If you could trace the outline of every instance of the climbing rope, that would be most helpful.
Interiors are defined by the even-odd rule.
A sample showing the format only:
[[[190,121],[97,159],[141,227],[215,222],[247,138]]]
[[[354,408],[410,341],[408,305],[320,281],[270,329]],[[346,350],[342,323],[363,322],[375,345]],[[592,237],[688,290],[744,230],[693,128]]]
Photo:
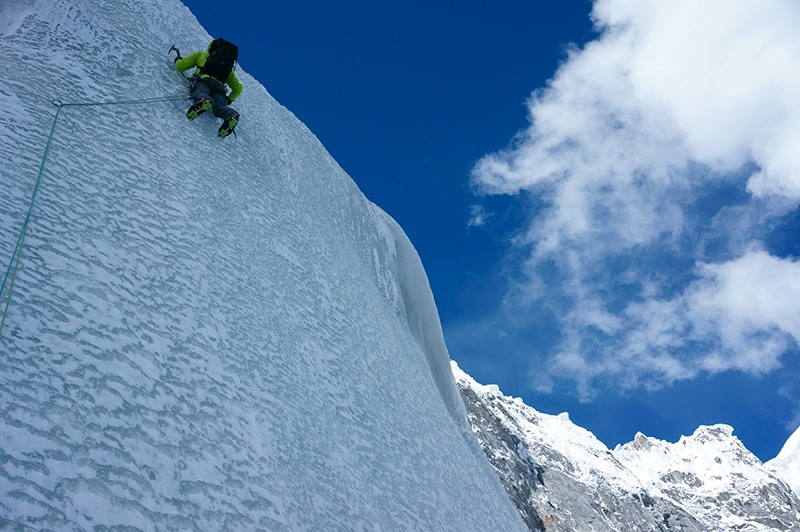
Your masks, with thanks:
[[[64,107],[79,107],[123,105],[153,103],[186,100],[189,96],[167,96],[161,97],[105,102],[76,102],[66,103],[56,100],[52,102],[57,109],[47,141],[38,172],[30,202],[23,224],[0,288],[1,297],[8,282],[9,284],[8,294],[5,299],[3,314],[0,320],[0,335],[7,316],[22,250],[29,223],[42,178],[45,165],[61,111]]]

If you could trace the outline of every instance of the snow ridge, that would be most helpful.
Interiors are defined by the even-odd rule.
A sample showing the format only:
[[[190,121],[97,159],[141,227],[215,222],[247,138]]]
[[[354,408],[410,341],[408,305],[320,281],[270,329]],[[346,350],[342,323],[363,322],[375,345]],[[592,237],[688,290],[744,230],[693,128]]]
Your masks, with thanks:
[[[234,106],[243,114],[237,139],[217,139],[218,121],[207,115],[187,122],[183,100],[125,106],[69,107],[61,110],[21,257],[0,349],[0,528],[75,530],[520,530],[524,528],[487,462],[463,436],[469,429],[440,367],[447,362],[430,290],[412,246],[392,221],[368,200],[307,129],[240,68],[244,93]],[[210,37],[177,0],[7,0],[0,5],[0,132],[0,265],[8,265],[28,206],[56,109],[50,102],[108,102],[186,95],[186,82],[174,69],[166,50],[176,42],[183,51],[205,48]]]
[[[789,484],[796,495],[800,496],[800,428],[798,428],[787,441],[777,456],[764,464],[782,478]]]

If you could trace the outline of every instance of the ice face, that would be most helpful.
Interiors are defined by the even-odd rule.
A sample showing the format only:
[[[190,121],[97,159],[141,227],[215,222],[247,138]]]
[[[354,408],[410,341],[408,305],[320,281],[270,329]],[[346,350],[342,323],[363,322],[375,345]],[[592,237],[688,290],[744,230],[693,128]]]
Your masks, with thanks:
[[[52,100],[67,104],[58,113],[12,291],[6,286],[0,300],[11,304],[0,338],[0,524],[58,529],[94,529],[121,526],[144,530],[522,530],[522,526],[499,482],[470,439],[452,379],[432,297],[418,257],[398,226],[365,198],[314,136],[244,71],[237,72],[246,89],[235,105],[242,115],[237,139],[217,139],[218,120],[207,114],[190,123],[185,117],[186,81],[173,69],[168,47],[178,42],[184,54],[205,47],[210,37],[178,1],[25,0],[3,4],[0,31],[0,119],[5,137],[0,147],[0,268],[10,265],[57,110]],[[130,101],[164,97],[177,99],[143,104]]]

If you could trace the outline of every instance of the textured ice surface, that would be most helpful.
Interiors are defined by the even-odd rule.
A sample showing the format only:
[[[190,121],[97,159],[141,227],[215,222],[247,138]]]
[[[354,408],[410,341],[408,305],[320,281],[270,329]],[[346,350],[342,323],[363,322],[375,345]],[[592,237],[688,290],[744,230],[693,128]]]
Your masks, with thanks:
[[[313,530],[520,530],[523,526],[469,431],[448,364],[434,303],[419,259],[400,228],[363,195],[304,126],[242,70],[238,72],[246,90],[235,106],[243,114],[237,139],[217,139],[218,121],[209,114],[189,123],[184,115],[187,102],[62,108],[23,249],[5,328],[0,332],[0,527],[69,530]],[[0,7],[0,272],[5,272],[25,217],[56,109],[50,102],[99,102],[184,95],[187,87],[166,52],[176,42],[185,54],[206,46],[209,38],[188,10],[176,0],[4,0]]]

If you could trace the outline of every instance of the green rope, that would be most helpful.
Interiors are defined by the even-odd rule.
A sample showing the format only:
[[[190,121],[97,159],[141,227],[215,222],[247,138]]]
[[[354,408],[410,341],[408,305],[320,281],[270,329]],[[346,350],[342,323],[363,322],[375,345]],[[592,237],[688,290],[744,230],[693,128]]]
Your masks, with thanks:
[[[164,97],[158,97],[142,99],[105,102],[83,102],[63,103],[59,101],[54,101],[53,104],[62,107],[74,107],[97,106],[127,105],[132,104],[154,103],[185,100],[190,98],[187,96],[168,96]]]
[[[8,294],[6,298],[2,318],[0,322],[0,334],[2,332],[9,308],[23,245],[36,198],[38,193],[45,165],[61,110],[65,107],[78,107],[122,105],[152,103],[183,100],[189,98],[185,96],[169,96],[143,99],[106,102],[83,102],[63,103],[59,101],[52,102],[58,109],[54,118],[36,180],[26,216],[2,283],[0,287],[0,297],[2,295],[6,285],[10,279]]]
[[[55,116],[53,122],[46,145],[44,154],[39,169],[37,177],[27,213],[18,239],[12,255],[12,259],[6,272],[2,285],[0,285],[0,295],[2,293],[9,276],[13,264],[13,273],[9,287],[9,291],[0,325],[0,333],[2,331],[7,315],[14,283],[16,276],[17,268],[21,254],[20,252],[26,234],[34,204],[40,184],[45,164],[57,123],[62,107],[59,106]]]

